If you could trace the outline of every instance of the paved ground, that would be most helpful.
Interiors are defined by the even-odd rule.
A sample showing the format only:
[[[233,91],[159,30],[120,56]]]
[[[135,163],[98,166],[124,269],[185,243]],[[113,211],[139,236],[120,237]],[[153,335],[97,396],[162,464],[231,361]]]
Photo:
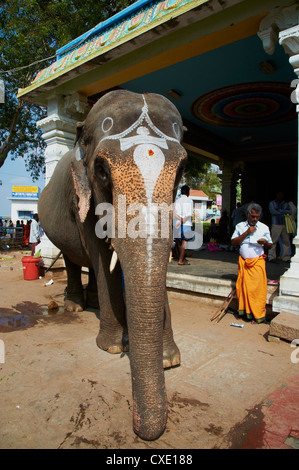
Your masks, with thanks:
[[[194,449],[298,449],[299,435],[299,365],[290,358],[294,351],[289,343],[282,341],[278,344],[266,341],[270,324],[255,325],[242,321],[229,312],[217,325],[210,320],[218,305],[216,301],[199,299],[171,292],[169,298],[176,341],[181,351],[182,366],[165,371],[169,408],[167,428],[162,437],[154,442],[143,442],[132,431],[132,402],[128,354],[110,355],[96,348],[95,340],[100,322],[99,312],[91,310],[76,314],[65,314],[62,308],[55,314],[48,313],[47,304],[54,299],[62,307],[66,275],[48,273],[44,279],[24,282],[20,252],[0,253],[0,338],[5,344],[5,362],[0,365],[0,387],[2,402],[0,410],[0,448],[5,449],[132,449],[136,452],[143,449],[153,450]],[[229,267],[219,260],[193,260],[183,270],[204,269],[205,273],[214,261],[221,275],[235,275],[235,262]],[[232,322],[243,324],[242,328],[230,326]],[[52,278],[54,282],[48,286],[43,285]],[[173,261],[169,269],[178,269]]]

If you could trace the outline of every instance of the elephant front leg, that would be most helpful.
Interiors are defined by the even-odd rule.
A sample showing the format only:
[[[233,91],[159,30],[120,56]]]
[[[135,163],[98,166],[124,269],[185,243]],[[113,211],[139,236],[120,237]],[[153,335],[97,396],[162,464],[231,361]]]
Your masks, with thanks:
[[[173,332],[171,324],[171,314],[169,306],[168,297],[166,292],[166,299],[164,313],[164,318],[163,341],[163,367],[166,368],[177,366],[180,364],[180,353],[179,349],[176,344],[173,337]]]
[[[113,273],[107,273],[103,276],[98,276],[98,290],[100,309],[100,330],[96,340],[97,345],[99,348],[112,354],[116,354],[128,351],[128,338],[125,314],[125,306],[122,288],[121,273],[120,267],[116,267]]]
[[[97,283],[94,271],[92,268],[89,268],[88,284],[85,290],[86,304],[89,307],[96,308],[94,309],[99,309]]]
[[[71,312],[79,312],[84,310],[84,296],[82,283],[81,278],[81,266],[76,265],[69,260],[67,256],[64,255],[64,257],[67,273],[67,287],[65,292],[64,305],[66,311]]]

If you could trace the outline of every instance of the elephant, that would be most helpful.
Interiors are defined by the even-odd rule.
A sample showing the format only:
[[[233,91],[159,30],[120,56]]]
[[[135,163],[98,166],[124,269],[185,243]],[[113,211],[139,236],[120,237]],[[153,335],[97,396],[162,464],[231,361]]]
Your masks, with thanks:
[[[154,234],[151,207],[172,207],[188,155],[181,143],[184,131],[182,119],[176,107],[164,96],[153,93],[140,94],[122,89],[105,93],[89,111],[85,121],[77,123],[75,146],[60,159],[49,182],[41,193],[38,210],[41,225],[48,238],[63,253],[67,274],[65,305],[66,311],[82,311],[86,304],[91,305],[97,300],[99,306],[100,328],[96,341],[98,347],[112,354],[128,351],[131,373],[133,404],[133,430],[142,440],[155,440],[163,434],[167,420],[167,400],[164,377],[164,368],[180,365],[180,352],[174,340],[166,284],[167,269],[172,242],[172,218],[168,216],[169,235],[161,236],[161,211],[156,219],[158,228]],[[112,208],[114,225],[110,234],[104,230],[108,225],[103,207]],[[82,286],[81,273],[82,266],[89,268],[89,281],[85,291]],[[139,225],[135,223],[132,207],[144,208],[139,211]],[[135,228],[131,237],[128,230],[131,222]],[[138,235],[137,226],[144,226]],[[103,234],[97,234],[101,227]],[[115,267],[111,268],[111,258]],[[149,211],[149,217],[143,214]]]

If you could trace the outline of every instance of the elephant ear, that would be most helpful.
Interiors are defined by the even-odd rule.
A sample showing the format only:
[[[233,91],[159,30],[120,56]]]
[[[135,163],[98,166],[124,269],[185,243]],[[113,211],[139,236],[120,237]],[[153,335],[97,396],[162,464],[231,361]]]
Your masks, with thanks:
[[[78,209],[80,221],[83,223],[85,220],[90,207],[91,189],[88,178],[87,173],[87,168],[83,161],[79,162],[75,161],[71,161],[71,168],[74,185],[76,193],[78,197]]]
[[[80,144],[83,128],[84,123],[77,123],[77,136],[75,145],[74,154],[75,158],[71,161],[71,169],[75,190],[78,197],[78,209],[80,221],[83,223],[85,220],[90,207],[91,189],[88,178],[87,171],[87,167],[84,161],[84,153],[82,148]]]

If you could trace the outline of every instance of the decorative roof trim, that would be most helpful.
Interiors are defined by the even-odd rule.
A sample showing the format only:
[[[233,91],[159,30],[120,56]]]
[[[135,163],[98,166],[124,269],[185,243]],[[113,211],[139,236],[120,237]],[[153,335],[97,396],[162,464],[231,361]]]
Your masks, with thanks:
[[[55,52],[58,60],[67,53],[71,52],[72,50],[77,49],[79,45],[87,42],[96,36],[99,36],[102,32],[107,30],[118,25],[126,19],[131,18],[138,10],[142,11],[152,3],[156,2],[153,0],[139,0],[133,4],[104,21],[100,23],[93,28],[72,41]]]
[[[19,90],[18,96],[21,96],[40,86],[93,59],[122,44],[131,40],[136,37],[141,35],[157,26],[181,15],[207,2],[209,0],[160,0],[150,1],[143,0],[133,5],[140,7],[140,11],[134,10],[135,15],[128,7],[122,12],[130,15],[128,18],[126,15],[120,23],[117,15],[97,26],[94,31],[90,30],[86,35],[81,36],[66,46],[67,49],[62,48],[57,51],[58,60],[46,68],[38,72],[32,83],[27,88]],[[102,28],[106,22],[105,29]]]

